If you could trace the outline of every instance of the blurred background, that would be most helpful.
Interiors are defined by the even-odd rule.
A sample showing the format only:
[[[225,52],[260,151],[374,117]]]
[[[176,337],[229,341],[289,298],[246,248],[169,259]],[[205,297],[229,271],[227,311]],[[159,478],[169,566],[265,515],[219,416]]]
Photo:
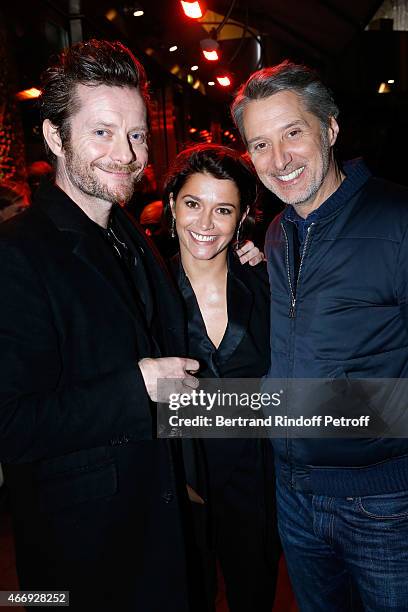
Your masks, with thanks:
[[[236,88],[257,68],[278,63],[286,58],[311,65],[319,70],[333,90],[341,108],[338,153],[342,159],[363,155],[374,173],[407,185],[404,156],[407,135],[408,57],[408,0],[205,0],[198,2],[182,2],[178,0],[24,0],[9,1],[0,8],[0,181],[25,181],[31,189],[47,174],[36,102],[39,91],[39,76],[50,55],[57,53],[69,44],[92,37],[119,39],[131,48],[147,69],[152,96],[152,136],[148,182],[142,189],[159,192],[164,173],[177,152],[189,142],[217,142],[240,148],[240,141],[229,116],[229,103]]]

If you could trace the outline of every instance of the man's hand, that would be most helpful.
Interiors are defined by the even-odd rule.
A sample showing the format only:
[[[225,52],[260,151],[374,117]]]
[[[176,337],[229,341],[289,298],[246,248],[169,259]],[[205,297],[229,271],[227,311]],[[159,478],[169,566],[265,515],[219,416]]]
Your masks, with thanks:
[[[170,357],[164,358],[145,358],[139,361],[138,365],[141,371],[148,394],[152,401],[157,402],[158,400],[157,383],[158,379],[180,379],[181,386],[196,389],[198,385],[198,379],[192,376],[190,372],[197,372],[200,366],[198,361],[188,358]]]
[[[203,498],[188,484],[187,485],[186,484],[188,496],[190,501],[196,503],[203,505],[205,502]]]
[[[250,266],[254,266],[265,260],[264,254],[256,247],[252,241],[246,241],[242,247],[236,250],[238,256],[241,264],[244,264],[248,262]]]

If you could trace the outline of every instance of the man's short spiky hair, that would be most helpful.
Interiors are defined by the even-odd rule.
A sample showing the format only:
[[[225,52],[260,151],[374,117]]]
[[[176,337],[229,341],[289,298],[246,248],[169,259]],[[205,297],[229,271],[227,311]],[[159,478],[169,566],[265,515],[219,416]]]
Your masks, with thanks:
[[[78,43],[63,51],[58,57],[45,71],[42,76],[42,93],[40,99],[40,109],[42,121],[48,119],[57,129],[63,145],[70,139],[70,118],[79,108],[79,102],[76,92],[76,86],[80,84],[91,87],[101,85],[137,88],[147,106],[148,102],[147,78],[143,67],[128,48],[119,42],[113,42],[93,39],[85,42]],[[46,151],[51,161],[54,165],[57,159],[45,142]]]
[[[272,67],[262,69],[252,74],[247,81],[239,88],[231,107],[231,112],[235,123],[240,132],[242,139],[246,142],[243,123],[243,112],[246,105],[252,101],[267,98],[281,91],[292,91],[300,97],[304,104],[306,109],[318,118],[323,127],[327,127],[330,117],[338,118],[339,110],[333,98],[332,92],[321,80],[317,72],[307,66],[296,64],[286,60],[280,64]]]

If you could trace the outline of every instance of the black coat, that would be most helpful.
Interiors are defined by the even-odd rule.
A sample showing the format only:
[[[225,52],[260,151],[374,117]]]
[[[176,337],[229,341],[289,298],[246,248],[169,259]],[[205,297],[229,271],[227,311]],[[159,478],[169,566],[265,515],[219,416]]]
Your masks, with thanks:
[[[62,589],[71,591],[71,609],[152,611],[187,611],[186,572],[175,465],[167,441],[155,440],[154,405],[150,403],[137,362],[146,353],[145,344],[155,337],[154,354],[184,355],[180,302],[163,265],[132,221],[118,207],[112,212],[115,226],[145,269],[151,302],[143,309],[132,300],[132,293],[93,222],[57,187],[47,187],[30,210],[0,227],[0,282],[2,297],[0,304],[0,456],[11,495],[15,528],[18,575],[21,589]]]

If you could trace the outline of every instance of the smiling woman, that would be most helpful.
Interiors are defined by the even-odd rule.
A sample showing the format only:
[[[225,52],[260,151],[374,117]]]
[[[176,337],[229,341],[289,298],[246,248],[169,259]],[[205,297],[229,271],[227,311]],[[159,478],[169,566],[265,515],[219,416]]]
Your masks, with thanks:
[[[228,321],[226,296],[228,265],[228,251],[233,260],[233,251],[229,249],[234,239],[238,242],[246,225],[250,223],[254,211],[256,196],[256,180],[253,172],[234,150],[214,145],[199,145],[184,151],[177,157],[166,181],[164,196],[167,212],[178,235],[182,268],[195,293],[209,338],[217,348],[226,331]]]
[[[187,325],[186,334],[188,355],[200,361],[199,377],[204,378],[259,378],[267,372],[269,365],[269,286],[264,264],[255,267],[243,266],[237,260],[233,243],[239,243],[242,232],[249,225],[255,206],[257,185],[254,173],[236,151],[216,145],[200,145],[183,151],[176,159],[165,184],[164,197],[168,218],[179,238],[180,254],[173,262],[173,270],[185,304]],[[194,462],[186,461],[187,482],[193,489],[192,501],[205,501],[204,505],[192,504],[201,569],[208,596],[206,611],[214,610],[217,559],[220,563],[225,583],[229,608],[233,612],[270,612],[273,603],[279,546],[274,523],[273,468],[269,442],[265,440],[227,439],[184,440],[185,457],[202,457],[201,470],[196,470]],[[206,530],[208,523],[212,526],[210,535]],[[198,473],[206,474],[202,479]]]
[[[178,234],[183,261],[192,258],[204,260],[211,260],[224,251],[233,239],[239,219],[243,221],[247,213],[246,211],[240,216],[240,201],[238,188],[232,180],[215,178],[209,174],[197,173],[188,178],[175,200],[172,194],[170,200]]]

